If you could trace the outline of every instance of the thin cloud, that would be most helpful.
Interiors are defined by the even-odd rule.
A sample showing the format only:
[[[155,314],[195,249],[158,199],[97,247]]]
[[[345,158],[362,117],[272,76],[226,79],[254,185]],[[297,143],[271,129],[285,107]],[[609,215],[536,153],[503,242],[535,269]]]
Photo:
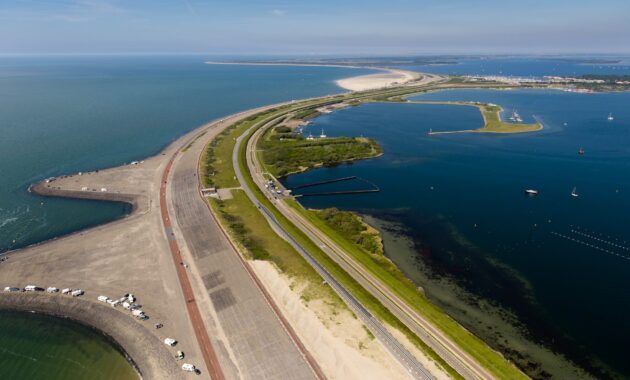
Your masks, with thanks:
[[[279,9],[275,9],[271,11],[271,13],[272,15],[280,17],[286,15],[287,12],[284,10]]]

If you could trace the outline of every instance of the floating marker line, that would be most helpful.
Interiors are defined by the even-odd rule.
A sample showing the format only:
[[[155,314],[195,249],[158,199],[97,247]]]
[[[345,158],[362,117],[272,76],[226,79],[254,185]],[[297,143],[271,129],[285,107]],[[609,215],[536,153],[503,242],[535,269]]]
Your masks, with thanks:
[[[579,244],[607,253],[611,255],[619,257],[623,259],[628,260],[630,261],[630,257],[625,256],[609,250],[589,243],[581,240],[576,239],[570,236],[555,232],[556,231],[551,231],[550,233],[554,235]]]
[[[623,246],[607,240],[598,238],[592,235],[587,234],[580,231],[577,231],[572,229],[571,232],[601,242],[615,247],[621,249],[628,251],[630,251],[630,248]]]

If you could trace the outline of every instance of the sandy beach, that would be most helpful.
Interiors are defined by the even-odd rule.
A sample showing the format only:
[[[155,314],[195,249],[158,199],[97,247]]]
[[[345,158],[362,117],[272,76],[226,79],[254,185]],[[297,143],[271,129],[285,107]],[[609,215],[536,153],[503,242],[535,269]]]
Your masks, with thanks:
[[[386,70],[385,72],[346,78],[338,80],[335,82],[338,86],[351,91],[362,91],[381,88],[390,86],[403,84],[418,80],[423,76],[419,73],[405,70],[391,69],[381,69]]]

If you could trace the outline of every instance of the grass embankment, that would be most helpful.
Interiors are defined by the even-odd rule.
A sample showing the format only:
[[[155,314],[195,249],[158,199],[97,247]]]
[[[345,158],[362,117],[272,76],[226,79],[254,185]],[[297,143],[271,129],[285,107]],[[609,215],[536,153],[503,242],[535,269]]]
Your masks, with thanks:
[[[232,164],[232,152],[234,148],[236,138],[255,123],[267,117],[278,110],[270,110],[249,117],[227,128],[218,135],[209,143],[201,157],[200,164],[200,175],[204,187],[215,186],[213,187],[229,188],[241,186],[236,178]]]

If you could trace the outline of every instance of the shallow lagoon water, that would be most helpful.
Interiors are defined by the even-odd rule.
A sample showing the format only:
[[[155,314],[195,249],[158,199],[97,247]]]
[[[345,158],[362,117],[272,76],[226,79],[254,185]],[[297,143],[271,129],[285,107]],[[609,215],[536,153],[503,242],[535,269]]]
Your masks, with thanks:
[[[111,379],[124,380],[138,379],[138,376],[121,352],[117,351],[105,338],[92,329],[71,321],[39,314],[6,312],[0,310],[0,379],[36,379],[59,380],[64,379],[107,380]]]
[[[476,108],[454,105],[370,104],[343,110],[316,118],[310,128],[318,132],[323,127],[328,135],[362,135],[376,138],[382,144],[385,154],[379,158],[336,167],[315,170],[285,179],[288,186],[325,179],[356,175],[377,184],[381,193],[354,196],[306,197],[300,201],[307,207],[321,208],[334,206],[358,211],[401,226],[404,233],[413,241],[412,260],[389,253],[407,275],[416,280],[439,282],[448,279],[482,300],[488,300],[516,314],[527,327],[531,338],[566,354],[582,365],[604,375],[597,367],[611,366],[623,376],[630,374],[622,341],[630,339],[630,330],[625,317],[630,308],[627,290],[630,285],[630,236],[626,225],[630,208],[630,94],[575,94],[549,90],[449,90],[412,97],[417,100],[472,100],[501,104],[507,112],[516,108],[528,123],[535,115],[545,126],[544,131],[514,135],[474,134],[427,135],[428,131],[471,129],[481,127],[481,118]],[[452,299],[438,297],[439,286],[420,282],[438,304],[457,315]],[[516,348],[495,335],[495,346],[510,350]],[[541,195],[532,198],[523,195],[526,188],[539,189]],[[474,330],[476,326],[460,311],[461,323]],[[323,185],[321,190],[351,185]],[[579,194],[577,198],[569,196],[575,186]],[[487,332],[474,331],[487,338],[494,335]],[[611,111],[616,118],[613,122],[606,120]],[[586,154],[577,154],[581,146]]]

